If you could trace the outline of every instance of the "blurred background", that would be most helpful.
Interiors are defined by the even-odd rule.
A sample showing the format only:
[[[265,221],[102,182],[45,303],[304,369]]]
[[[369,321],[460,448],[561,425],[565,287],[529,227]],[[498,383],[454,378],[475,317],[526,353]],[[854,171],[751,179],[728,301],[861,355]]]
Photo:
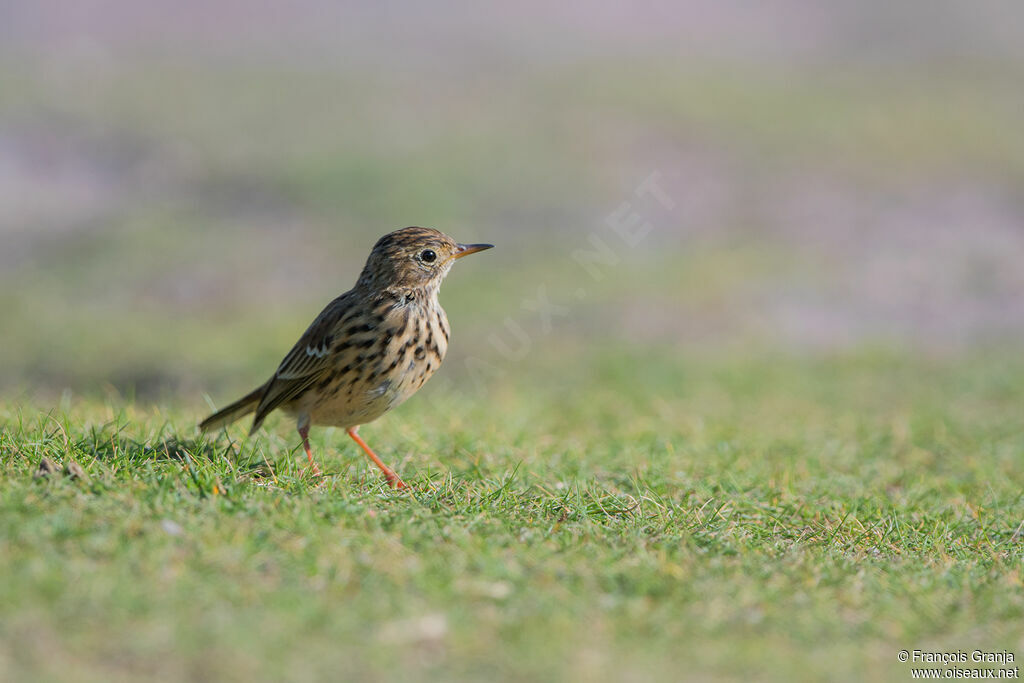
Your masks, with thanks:
[[[265,378],[323,304],[352,285],[374,240],[397,226],[435,226],[462,241],[490,241],[499,248],[458,264],[441,293],[455,331],[446,377],[487,383],[603,352],[657,350],[660,358],[749,353],[830,354],[869,347],[949,357],[1019,343],[1024,317],[1024,6],[1017,1],[815,2],[808,0],[509,4],[328,1],[83,0],[77,3],[0,1],[0,391],[7,395],[116,392],[150,400],[216,395],[221,403]]]

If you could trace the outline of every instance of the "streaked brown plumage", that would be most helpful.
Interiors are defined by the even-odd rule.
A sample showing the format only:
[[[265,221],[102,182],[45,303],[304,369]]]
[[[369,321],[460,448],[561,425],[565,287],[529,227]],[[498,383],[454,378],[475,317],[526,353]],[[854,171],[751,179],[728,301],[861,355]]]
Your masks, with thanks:
[[[439,286],[457,258],[492,247],[487,244],[460,245],[442,232],[428,228],[410,227],[387,234],[376,243],[354,288],[329,303],[282,361],[274,375],[266,383],[203,421],[199,428],[205,432],[226,425],[254,411],[253,433],[273,409],[281,408],[294,417],[313,471],[319,473],[307,440],[310,425],[342,426],[383,472],[393,487],[406,486],[376,455],[356,433],[359,426],[374,420],[412,396],[439,367],[446,353],[450,334],[447,318],[438,300]]]

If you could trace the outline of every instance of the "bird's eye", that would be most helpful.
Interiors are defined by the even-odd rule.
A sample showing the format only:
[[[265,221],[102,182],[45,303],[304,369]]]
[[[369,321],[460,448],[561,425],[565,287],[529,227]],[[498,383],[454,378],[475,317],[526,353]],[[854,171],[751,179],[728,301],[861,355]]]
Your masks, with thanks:
[[[437,257],[436,253],[433,250],[427,249],[421,252],[420,255],[421,260],[427,263],[431,263],[435,261]]]

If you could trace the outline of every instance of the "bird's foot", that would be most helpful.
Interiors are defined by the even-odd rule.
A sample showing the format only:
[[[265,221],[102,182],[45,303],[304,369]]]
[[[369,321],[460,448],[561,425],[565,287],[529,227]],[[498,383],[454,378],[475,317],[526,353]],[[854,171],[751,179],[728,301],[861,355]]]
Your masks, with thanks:
[[[386,478],[388,482],[393,489],[405,489],[409,488],[399,476],[393,472],[389,473],[391,474],[386,474]]]

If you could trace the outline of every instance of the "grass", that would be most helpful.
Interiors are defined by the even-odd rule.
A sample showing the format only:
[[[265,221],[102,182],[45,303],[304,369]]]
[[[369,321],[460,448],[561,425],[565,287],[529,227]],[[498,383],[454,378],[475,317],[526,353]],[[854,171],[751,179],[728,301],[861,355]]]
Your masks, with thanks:
[[[0,676],[10,680],[212,679],[505,680],[907,679],[910,668],[895,658],[899,649],[1021,649],[1024,430],[1019,422],[1024,366],[1008,352],[930,360],[898,353],[864,352],[808,359],[774,355],[682,360],[672,351],[611,351],[587,355],[552,383],[539,357],[511,381],[486,386],[482,395],[441,385],[362,432],[414,487],[411,493],[392,492],[337,430],[316,430],[315,445],[329,476],[311,481],[286,419],[246,441],[241,427],[210,438],[196,437],[193,424],[205,408],[171,402],[149,407],[122,398],[66,400],[59,408],[28,402],[2,407],[0,514]],[[89,479],[32,478],[41,457],[81,463]]]

